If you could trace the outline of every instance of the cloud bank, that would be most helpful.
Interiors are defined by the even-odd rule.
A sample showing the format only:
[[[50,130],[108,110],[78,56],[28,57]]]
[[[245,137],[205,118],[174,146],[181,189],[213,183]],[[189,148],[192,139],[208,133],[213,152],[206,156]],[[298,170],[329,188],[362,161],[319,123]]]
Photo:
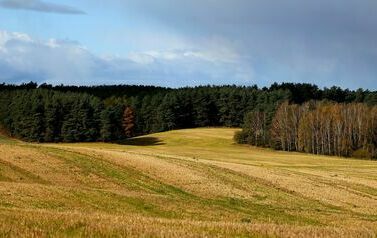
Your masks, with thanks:
[[[68,6],[64,5],[47,2],[40,0],[4,0],[0,2],[0,6],[4,8],[12,9],[17,10],[28,10],[42,12],[50,13],[69,14],[85,14],[85,12],[80,10],[73,7]]]
[[[52,39],[42,41],[34,39],[26,34],[14,32],[0,31],[0,81],[10,83],[18,83],[32,80],[39,83],[83,85],[84,84],[150,84],[177,87],[202,84],[203,81],[212,84],[232,78],[239,84],[247,84],[251,82],[252,69],[248,67],[240,67],[241,62],[237,55],[221,52],[203,51],[190,49],[159,51],[133,52],[126,57],[104,56],[95,55],[78,43],[72,41]]]

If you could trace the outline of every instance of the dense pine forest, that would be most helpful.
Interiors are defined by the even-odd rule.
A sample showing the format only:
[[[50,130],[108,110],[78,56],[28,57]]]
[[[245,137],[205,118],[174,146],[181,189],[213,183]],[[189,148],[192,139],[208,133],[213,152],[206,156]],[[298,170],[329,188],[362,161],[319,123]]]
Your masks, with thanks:
[[[274,84],[268,88],[228,86],[206,86],[174,89],[149,86],[129,86],[125,85],[113,86],[55,86],[44,84],[29,83],[20,85],[0,85],[0,120],[2,129],[10,135],[27,141],[42,142],[119,141],[134,136],[177,129],[200,127],[243,127],[243,131],[235,136],[238,142],[288,151],[302,151],[311,153],[347,156],[359,155],[371,157],[376,156],[376,146],[377,120],[376,116],[377,92],[344,90],[337,87],[321,89],[314,85],[285,83],[281,84]]]

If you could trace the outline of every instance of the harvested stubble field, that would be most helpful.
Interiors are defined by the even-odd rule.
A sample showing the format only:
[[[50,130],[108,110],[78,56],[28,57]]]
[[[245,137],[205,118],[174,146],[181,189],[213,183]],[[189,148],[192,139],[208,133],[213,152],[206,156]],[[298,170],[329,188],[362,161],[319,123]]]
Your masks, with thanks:
[[[48,237],[52,236],[65,237],[80,236],[103,237],[125,236],[130,237],[309,237],[377,237],[377,162],[280,152],[237,145],[231,140],[236,129],[192,129],[168,132],[136,138],[119,144],[91,143],[67,144],[31,144],[0,137],[0,236],[21,237]]]

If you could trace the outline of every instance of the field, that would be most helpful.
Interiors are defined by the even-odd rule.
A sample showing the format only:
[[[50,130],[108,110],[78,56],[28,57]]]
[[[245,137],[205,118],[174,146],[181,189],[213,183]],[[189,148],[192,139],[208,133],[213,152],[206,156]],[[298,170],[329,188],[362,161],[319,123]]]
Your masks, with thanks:
[[[95,143],[63,144],[31,144],[0,137],[0,236],[20,237],[25,236],[43,237],[48,236],[70,237],[74,236],[111,237],[117,236],[140,237],[213,237],[377,237],[377,162],[273,151],[234,144],[232,138],[236,129],[208,129],[181,130],[140,137],[117,144]]]

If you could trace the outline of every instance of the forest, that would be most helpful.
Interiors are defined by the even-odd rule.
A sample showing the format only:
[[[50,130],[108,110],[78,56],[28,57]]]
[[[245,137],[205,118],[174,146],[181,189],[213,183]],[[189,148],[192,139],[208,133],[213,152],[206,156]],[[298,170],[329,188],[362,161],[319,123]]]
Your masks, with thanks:
[[[102,86],[55,86],[30,82],[26,84],[16,85],[0,84],[0,123],[3,131],[7,132],[10,136],[33,142],[69,142],[102,141],[113,142],[140,135],[177,129],[201,127],[243,127],[242,131],[235,136],[236,142],[288,151],[301,151],[310,153],[345,156],[364,155],[370,157],[376,157],[376,118],[377,92],[359,89],[355,91],[336,87],[322,89],[310,84],[276,83],[267,88],[231,86],[207,86],[179,88],[178,89],[149,86],[130,86],[126,85]]]
[[[243,130],[235,135],[235,139],[238,143],[245,144],[250,144],[255,146],[270,147],[276,150],[291,151],[296,151],[315,154],[365,158],[377,158],[377,106],[373,106],[361,103],[338,103],[326,101],[310,101],[301,105],[295,104],[291,104],[287,101],[281,104],[277,109],[271,121],[268,121],[268,113],[260,110],[250,112],[246,115]]]

